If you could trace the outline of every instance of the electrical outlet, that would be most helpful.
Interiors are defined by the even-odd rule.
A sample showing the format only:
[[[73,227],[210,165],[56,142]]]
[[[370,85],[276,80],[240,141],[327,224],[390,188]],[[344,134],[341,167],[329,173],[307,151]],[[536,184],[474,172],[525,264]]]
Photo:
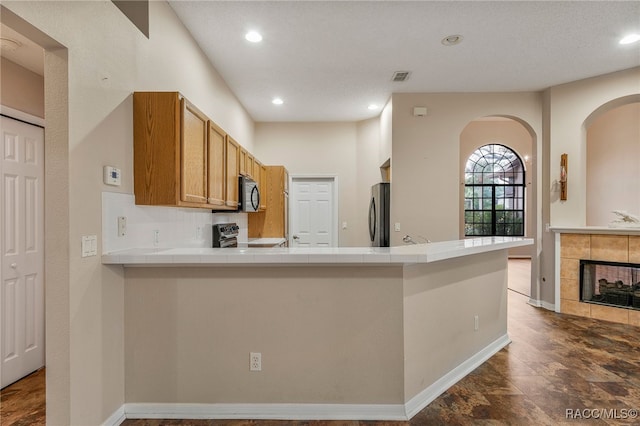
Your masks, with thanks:
[[[126,236],[127,219],[125,216],[119,216],[118,219],[118,236],[121,237]]]
[[[261,371],[261,353],[255,353],[251,352],[250,355],[250,371]]]
[[[158,230],[153,230],[153,243],[156,248],[159,244],[159,241],[160,231]]]
[[[399,221],[398,223],[397,221],[394,225],[394,230],[395,232],[399,232],[401,229]]]
[[[479,316],[477,315],[475,315],[474,320],[474,331],[478,331],[479,329]]]

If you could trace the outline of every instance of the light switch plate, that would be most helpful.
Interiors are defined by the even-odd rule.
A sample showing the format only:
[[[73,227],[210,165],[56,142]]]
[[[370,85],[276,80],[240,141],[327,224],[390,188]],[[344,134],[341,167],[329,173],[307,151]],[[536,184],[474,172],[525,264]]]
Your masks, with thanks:
[[[399,232],[401,228],[400,227],[400,223],[396,222],[394,226],[394,228],[395,232]]]
[[[97,235],[89,235],[87,236],[82,236],[82,257],[88,257],[97,255]]]

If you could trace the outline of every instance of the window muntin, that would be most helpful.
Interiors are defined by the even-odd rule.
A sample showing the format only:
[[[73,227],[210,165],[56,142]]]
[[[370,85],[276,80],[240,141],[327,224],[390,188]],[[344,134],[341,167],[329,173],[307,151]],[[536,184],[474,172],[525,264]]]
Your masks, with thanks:
[[[505,146],[497,144],[489,144],[481,147],[471,154],[465,166],[465,192],[464,196],[465,218],[465,236],[524,236],[524,194],[525,170],[521,160],[517,154]]]

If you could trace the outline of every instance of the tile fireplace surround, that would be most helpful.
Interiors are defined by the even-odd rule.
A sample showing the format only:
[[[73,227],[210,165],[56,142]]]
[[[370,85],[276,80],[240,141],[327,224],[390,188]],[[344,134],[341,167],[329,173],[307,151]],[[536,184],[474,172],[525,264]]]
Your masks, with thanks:
[[[622,307],[604,306],[580,301],[580,260],[593,260],[640,264],[640,230],[630,230],[615,228],[587,228],[577,229],[553,229],[556,233],[556,257],[559,261],[560,303],[560,312],[578,316],[586,317],[631,325],[640,326],[640,311]]]

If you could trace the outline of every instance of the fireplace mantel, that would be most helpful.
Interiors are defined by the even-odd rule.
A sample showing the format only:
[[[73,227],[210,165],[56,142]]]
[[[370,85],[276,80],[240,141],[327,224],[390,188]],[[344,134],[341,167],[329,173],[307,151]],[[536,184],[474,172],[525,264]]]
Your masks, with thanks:
[[[635,235],[640,236],[640,227],[617,227],[595,226],[574,227],[568,226],[554,226],[549,229],[558,234],[581,234],[604,235]]]

